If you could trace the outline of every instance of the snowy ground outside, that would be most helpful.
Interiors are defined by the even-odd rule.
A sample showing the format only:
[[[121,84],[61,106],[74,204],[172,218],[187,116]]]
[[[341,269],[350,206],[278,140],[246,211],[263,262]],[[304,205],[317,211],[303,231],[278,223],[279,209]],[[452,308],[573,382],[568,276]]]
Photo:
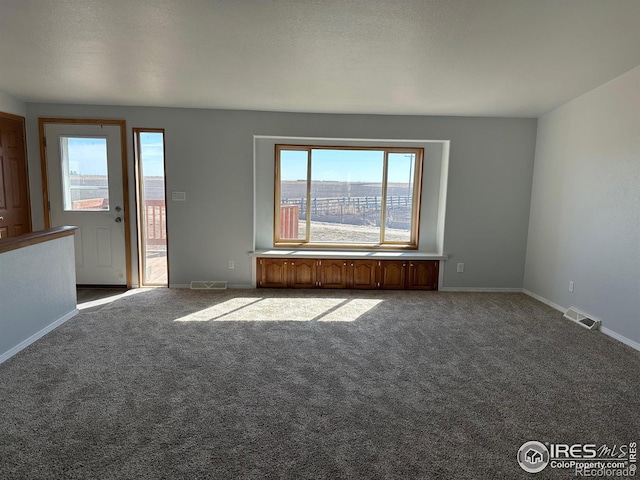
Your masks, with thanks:
[[[378,243],[380,240],[380,228],[375,226],[365,226],[311,221],[311,242],[344,243]],[[390,241],[395,241],[408,242],[410,238],[410,232],[406,230],[387,228],[385,230],[385,240]],[[306,226],[305,222],[299,222],[299,238],[304,238],[305,234]]]

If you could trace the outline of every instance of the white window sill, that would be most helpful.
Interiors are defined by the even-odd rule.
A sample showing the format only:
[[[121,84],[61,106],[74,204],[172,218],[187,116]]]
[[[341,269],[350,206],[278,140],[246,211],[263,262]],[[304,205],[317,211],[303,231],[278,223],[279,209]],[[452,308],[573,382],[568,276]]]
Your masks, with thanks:
[[[248,254],[252,257],[291,258],[337,258],[360,259],[391,260],[397,259],[412,260],[446,260],[449,256],[435,253],[412,251],[382,251],[378,250],[374,251],[352,250],[317,250],[275,249],[257,250]]]

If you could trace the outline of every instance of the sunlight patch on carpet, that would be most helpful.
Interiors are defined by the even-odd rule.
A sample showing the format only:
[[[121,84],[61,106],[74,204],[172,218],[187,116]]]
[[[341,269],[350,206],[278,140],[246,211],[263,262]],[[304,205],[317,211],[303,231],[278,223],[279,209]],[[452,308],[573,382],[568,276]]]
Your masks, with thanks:
[[[176,319],[176,322],[234,321],[298,321],[353,322],[383,301],[382,300],[370,299],[324,298],[248,298],[238,297]]]
[[[234,298],[224,302],[176,319],[177,322],[190,322],[194,321],[198,322],[215,320],[223,316],[245,307],[251,304],[264,300],[261,298],[240,298]]]

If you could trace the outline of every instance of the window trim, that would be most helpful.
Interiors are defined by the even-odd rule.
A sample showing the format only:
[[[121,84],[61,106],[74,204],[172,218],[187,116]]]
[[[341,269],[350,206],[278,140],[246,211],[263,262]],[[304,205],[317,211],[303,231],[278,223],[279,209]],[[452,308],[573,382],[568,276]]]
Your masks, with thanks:
[[[166,176],[166,136],[164,128],[135,128],[131,129],[133,134],[134,154],[135,198],[137,214],[136,225],[137,229],[138,283],[140,287],[169,287],[170,274],[168,216],[166,209],[168,203],[167,199]],[[163,160],[162,165],[164,176],[165,225],[164,226],[166,242],[167,284],[151,283],[147,281],[146,275],[147,257],[146,232],[148,227],[145,223],[145,209],[143,201],[144,193],[144,169],[143,167],[141,133],[158,133],[162,134]]]
[[[349,249],[404,249],[417,250],[419,243],[420,211],[422,194],[422,182],[424,162],[424,147],[400,147],[340,145],[336,146],[326,145],[275,144],[274,196],[273,247],[311,248],[322,249],[332,248]],[[375,150],[384,152],[380,226],[380,243],[342,243],[310,242],[310,232],[311,216],[307,214],[305,239],[283,239],[279,238],[280,228],[280,208],[281,192],[280,169],[280,154],[282,150],[297,151],[307,151],[307,191],[306,200],[308,213],[311,202],[311,172],[312,150]],[[391,241],[384,241],[386,223],[388,159],[389,153],[410,153],[415,154],[415,164],[413,178],[413,191],[410,238],[409,242]]]

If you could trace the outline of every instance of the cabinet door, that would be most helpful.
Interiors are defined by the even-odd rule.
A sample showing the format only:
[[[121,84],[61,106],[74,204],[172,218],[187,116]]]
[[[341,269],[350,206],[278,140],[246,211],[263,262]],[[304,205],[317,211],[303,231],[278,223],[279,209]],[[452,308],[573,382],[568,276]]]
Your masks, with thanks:
[[[406,286],[406,278],[407,262],[399,260],[397,261],[379,261],[379,287],[383,289],[404,289]]]
[[[316,288],[316,260],[301,259],[290,260],[289,266],[290,274],[290,286],[293,288]]]
[[[319,286],[323,288],[347,288],[347,268],[349,264],[349,260],[323,260],[318,260],[318,276]]]
[[[407,288],[411,289],[438,290],[438,276],[439,262],[437,261],[427,260],[429,261],[410,261],[409,264],[407,279]]]
[[[287,287],[288,283],[288,259],[263,258],[259,258],[257,268],[258,287],[279,288]]]
[[[376,287],[376,261],[370,260],[354,260],[350,262],[349,269],[349,274],[348,287],[358,289],[372,289]]]

